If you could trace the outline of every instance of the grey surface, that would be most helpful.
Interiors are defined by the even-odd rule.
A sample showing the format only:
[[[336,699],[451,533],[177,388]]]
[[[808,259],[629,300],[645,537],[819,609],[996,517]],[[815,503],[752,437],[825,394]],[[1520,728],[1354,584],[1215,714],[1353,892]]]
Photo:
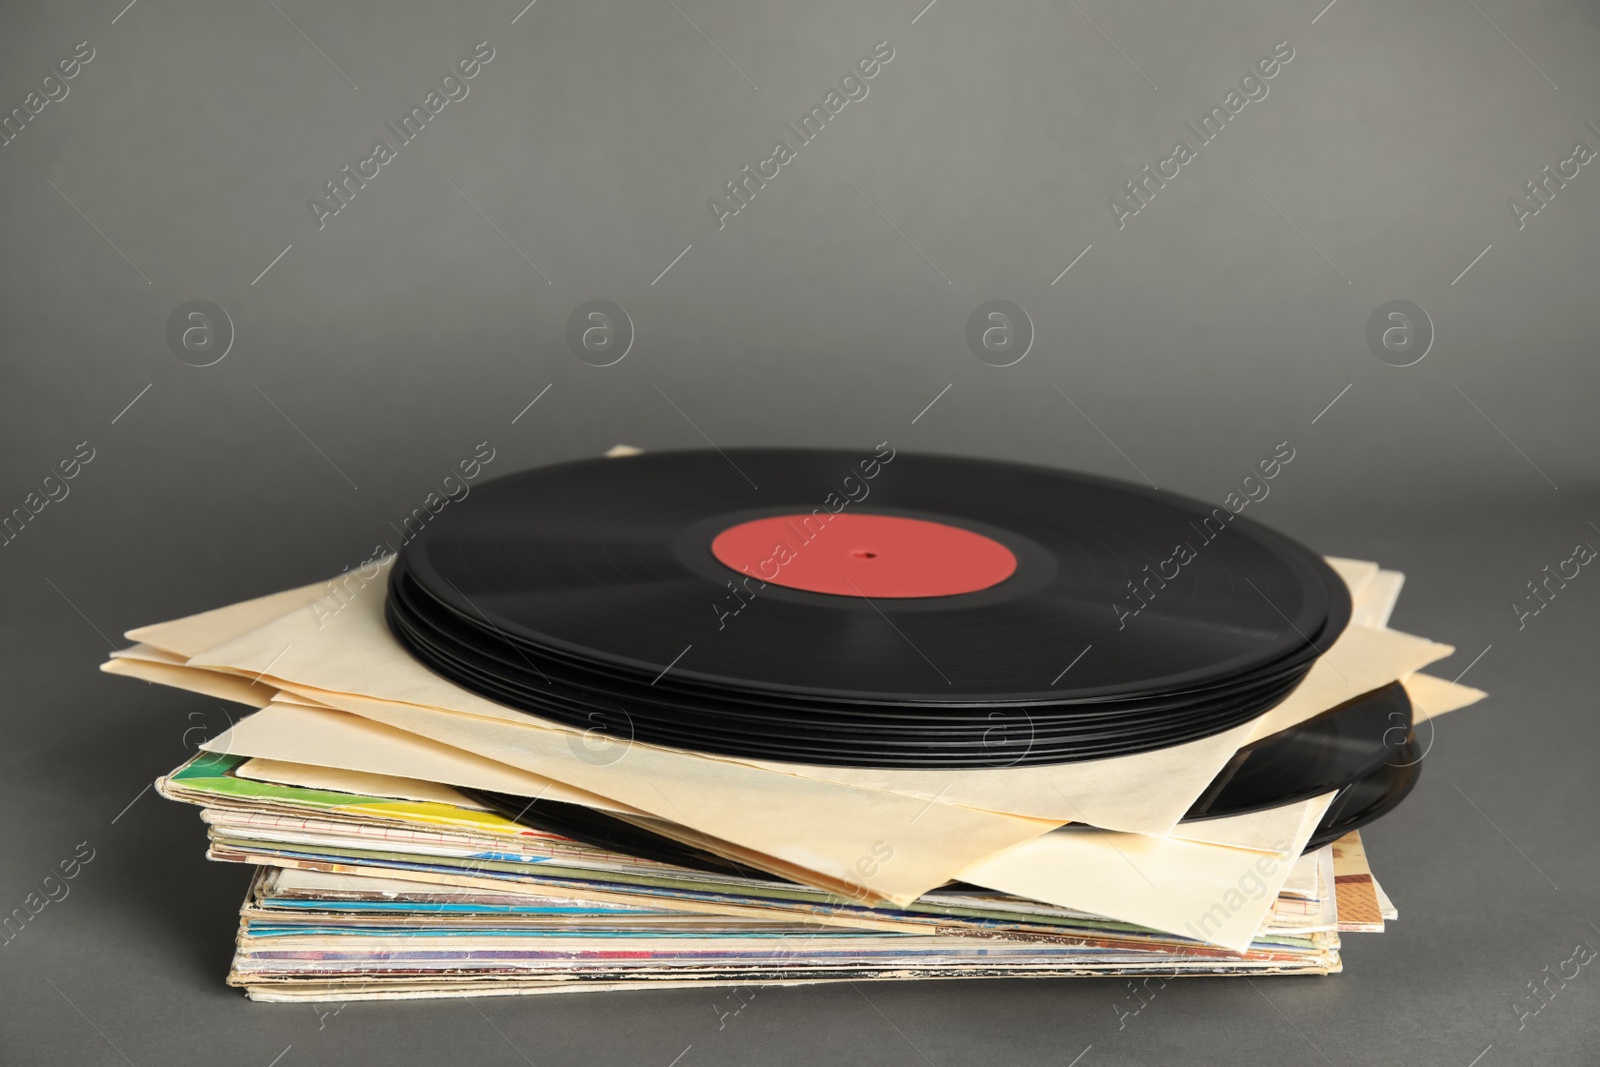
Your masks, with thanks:
[[[96,857],[0,954],[0,1060],[8,1064],[609,1063],[961,1063],[1580,1064],[1600,1060],[1600,976],[1587,967],[1519,1031],[1513,1004],[1582,942],[1600,947],[1594,718],[1600,579],[1589,567],[1520,631],[1512,601],[1595,529],[1600,166],[1590,164],[1520,231],[1506,200],[1581,139],[1600,149],[1600,10],[1592,3],[1492,0],[1179,3],[832,3],[758,7],[727,2],[415,4],[113,2],[9,5],[0,16],[0,106],[16,107],[53,63],[87,38],[97,55],[0,155],[5,389],[0,390],[0,511],[9,511],[83,440],[96,456],[0,555],[6,683],[0,756],[0,910],[11,910],[84,840]],[[227,721],[218,702],[95,673],[122,630],[327,576],[359,561],[481,439],[498,449],[491,473],[597,453],[620,440],[652,449],[703,445],[870,445],[1047,461],[1218,500],[1283,439],[1298,452],[1253,514],[1325,552],[1379,560],[1410,578],[1394,623],[1460,649],[1439,671],[1490,690],[1492,699],[1443,722],[1417,793],[1366,837],[1376,870],[1404,916],[1382,936],[1349,936],[1340,977],[1177,983],[1118,1030],[1118,981],[969,983],[768,990],[720,1024],[715,993],[682,992],[336,1007],[255,1005],[223,986],[246,870],[206,862],[196,814],[140,790]],[[720,232],[706,204],[881,39],[896,58]],[[496,58],[320,232],[307,202],[483,39]],[[1284,39],[1296,57],[1121,231],[1107,200]],[[566,317],[592,298],[621,304],[638,332],[628,358],[602,370],[566,351]],[[200,369],[174,358],[164,335],[173,308],[199,298],[224,306],[238,335],[225,360]],[[967,316],[991,298],[1024,307],[1038,334],[1025,360],[998,369],[967,350]],[[1424,361],[1396,369],[1367,349],[1368,314],[1396,298],[1425,308],[1438,334]]]

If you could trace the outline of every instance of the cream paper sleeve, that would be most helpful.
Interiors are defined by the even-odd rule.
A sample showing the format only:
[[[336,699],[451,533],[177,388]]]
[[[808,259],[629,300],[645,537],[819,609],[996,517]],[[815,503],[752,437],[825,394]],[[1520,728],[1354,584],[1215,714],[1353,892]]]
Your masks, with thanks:
[[[527,770],[532,760],[546,775],[614,799],[640,791],[649,802],[632,805],[723,839],[741,842],[724,824],[741,816],[706,814],[712,824],[698,825],[685,811],[701,809],[703,797],[672,799],[656,780],[663,774],[712,797],[737,797],[736,780],[766,802],[787,803],[782,781],[801,779],[800,792],[810,795],[828,770],[788,765],[765,769],[646,745],[630,745],[627,764],[571,758],[585,747],[580,734],[554,724],[544,724],[459,689],[416,664],[391,638],[381,619],[382,586],[375,583],[333,617],[306,610],[309,595],[325,587],[311,586],[195,617],[134,631],[134,635],[178,652],[288,606],[292,612],[190,661],[194,667],[218,669],[291,687],[307,697],[468,750],[496,749],[496,758]],[[836,782],[850,789],[827,794],[846,807],[836,813],[859,822],[864,812],[887,816],[892,827],[898,815],[872,809],[897,806],[870,794],[887,792],[925,801],[909,819],[949,818],[949,801],[998,807],[1026,806],[1030,798],[1005,795],[1011,785],[1049,786],[1042,799],[1048,816],[997,833],[1000,823],[990,819],[988,842],[1027,838],[1053,823],[1074,819],[1157,833],[1166,832],[1236,749],[1245,730],[1237,728],[1221,737],[1140,756],[1059,767],[944,773],[896,772],[862,790],[860,783]],[[830,876],[852,878],[863,863],[874,867],[869,848],[854,857],[832,855]],[[1349,662],[1337,676],[1348,688],[1357,685],[1350,677],[1398,676],[1401,668],[1362,672]],[[770,834],[757,832],[740,843],[769,852]],[[1427,643],[1400,635],[1414,657]],[[890,899],[904,898],[915,882],[897,886]],[[637,774],[643,759],[656,769]],[[881,836],[867,844],[893,847]],[[930,870],[920,880],[936,885]]]
[[[264,625],[296,610],[305,610],[309,618],[315,618],[310,604],[329,595],[331,580],[274,593],[177,619],[144,626],[125,632],[125,637],[186,658]]]
[[[1243,952],[1248,948],[1335,792],[1291,806],[1298,816],[1293,837],[1269,853],[1079,827],[1064,827],[986,858],[960,872],[961,879],[987,888],[1152,928]]]
[[[1291,697],[1257,720],[1196,742],[1137,755],[1053,766],[940,771],[831,768],[710,757],[640,744],[631,747],[652,753],[656,764],[674,760],[765,771],[770,778],[797,778],[1022,816],[1056,822],[1081,821],[1108,828],[1154,834],[1167,833],[1240,745],[1287,727],[1412,672],[1450,653],[1450,647],[1402,634],[1353,626],[1320,658]],[[190,665],[229,671],[302,693],[344,710],[371,715],[384,706],[399,704],[498,721],[521,731],[579,736],[579,732],[494,703],[454,685],[415,661],[393,638],[382,618],[383,589],[374,582],[335,616],[318,618],[308,611],[296,611],[189,659]],[[442,734],[437,722],[427,737],[471,748]],[[613,775],[627,778],[632,769],[619,762]],[[620,799],[614,792],[593,784],[582,787]],[[560,779],[563,773],[548,765],[539,772]]]
[[[1236,935],[1253,931],[1262,918],[1235,900],[1221,900],[1228,887],[1275,864],[1303,843],[1328,805],[1327,796],[1256,813],[1178,827],[1209,827],[1218,838],[1254,839],[1263,843],[1253,851],[1205,844],[1201,836],[1187,842],[1076,828],[1042,837],[1038,847],[1014,846],[969,867],[960,877],[981,885],[1073,909],[1237,948]],[[207,750],[245,754],[313,749],[319,761],[384,765],[381,757],[403,756],[414,774],[425,775],[447,767],[416,762],[416,753],[443,748],[414,737],[400,746],[388,742],[385,727],[342,713],[273,704],[207,744]],[[382,783],[411,781],[339,772],[308,773],[307,767],[253,759],[246,767],[265,762],[253,778],[382,792]],[[531,775],[517,783],[512,770],[485,760],[476,765],[464,760],[452,776],[470,786],[531,788],[544,780]],[[765,855],[738,849],[735,857],[776,873],[793,876]],[[551,782],[544,796],[579,803],[593,803],[578,792]],[[708,842],[661,825],[655,829],[690,844],[705,846]],[[1139,885],[1160,887],[1159,901],[1139,892]],[[1215,923],[1218,902],[1227,905],[1227,924]],[[1274,897],[1280,887],[1266,883]]]
[[[636,809],[550,779],[348,713],[273,703],[199,746],[208,752],[324,769],[328,774],[337,772],[476,789],[574,804],[614,813],[637,813]],[[359,787],[340,791],[363,792]]]

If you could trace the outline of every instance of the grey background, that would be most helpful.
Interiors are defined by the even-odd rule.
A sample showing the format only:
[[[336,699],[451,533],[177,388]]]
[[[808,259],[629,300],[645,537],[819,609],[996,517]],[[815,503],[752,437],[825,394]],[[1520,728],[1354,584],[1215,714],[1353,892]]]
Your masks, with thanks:
[[[1598,167],[1588,165],[1520,232],[1505,201],[1581,140],[1600,148],[1600,8],[1557,0],[1146,3],[911,0],[757,6],[717,0],[436,4],[9,3],[0,17],[0,106],[13,108],[79,40],[97,55],[0,155],[5,389],[0,390],[0,511],[9,511],[85,439],[96,457],[0,556],[5,663],[0,783],[0,910],[10,911],[82,840],[96,858],[0,955],[0,1059],[9,1064],[614,1063],[965,1063],[1578,1064],[1600,1059],[1600,975],[1587,968],[1519,1032],[1512,1004],[1581,942],[1600,947],[1594,717],[1600,577],[1585,571],[1519,632],[1512,600],[1596,530]],[[1348,935],[1341,977],[1176,983],[1118,1031],[1121,981],[869,985],[765,991],[719,1027],[715,993],[678,992],[328,1007],[254,1005],[223,985],[246,869],[207,863],[196,813],[140,791],[228,721],[221,703],[95,673],[123,629],[322,578],[355,564],[481,439],[498,449],[489,473],[595,454],[620,441],[648,448],[699,446],[716,444],[870,445],[1026,459],[1135,479],[1217,502],[1282,440],[1298,454],[1251,513],[1325,552],[1379,560],[1410,578],[1394,624],[1459,648],[1438,670],[1491,691],[1491,700],[1444,720],[1417,793],[1366,837],[1377,873],[1404,916],[1382,936]],[[881,39],[896,58],[721,232],[706,204]],[[1106,202],[1284,39],[1296,58],[1120,232]],[[496,58],[320,232],[306,203],[483,39]],[[1008,369],[980,363],[964,342],[968,314],[990,298],[1019,303],[1038,330],[1029,357]],[[624,362],[595,369],[565,349],[567,314],[600,297],[627,309],[638,337]],[[167,350],[167,316],[193,298],[223,305],[238,333],[223,362],[197,370]],[[1438,331],[1426,360],[1397,370],[1366,348],[1368,314],[1394,298],[1423,306]]]

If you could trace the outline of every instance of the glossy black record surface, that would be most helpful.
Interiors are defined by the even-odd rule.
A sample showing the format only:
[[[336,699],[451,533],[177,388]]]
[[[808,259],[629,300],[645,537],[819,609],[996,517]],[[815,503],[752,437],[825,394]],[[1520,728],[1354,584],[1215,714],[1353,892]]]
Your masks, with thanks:
[[[638,740],[728,754],[802,762],[887,766],[985,766],[1082,760],[1164,747],[1227,729],[1280,700],[1345,627],[1351,606],[1341,579],[1308,549],[1229,510],[1119,482],[1039,467],[960,458],[896,454],[880,446],[878,453],[774,449],[657,454],[539,468],[486,484],[446,511],[402,551],[391,577],[387,614],[396,635],[421,661],[465,687],[530,713],[588,728],[601,712]],[[802,591],[749,580],[711,555],[710,539],[740,521],[818,511],[917,517],[979,532],[1013,550],[1018,570],[994,587],[953,596],[873,599]]]
[[[1398,681],[1243,749],[1185,817],[1191,819],[1226,817],[1277,807],[1351,786],[1387,763],[1398,761],[1412,729],[1412,706],[1403,686]]]
[[[696,647],[672,668],[680,680],[861,699],[958,701],[1043,700],[1183,688],[1234,675],[1290,655],[1321,631],[1342,584],[1318,557],[1279,534],[1223,509],[1118,482],[1039,467],[948,457],[896,455],[868,482],[856,468],[870,453],[774,449],[656,454],[538,468],[492,482],[441,515],[405,553],[408,572],[432,595],[468,619],[481,616],[513,638],[653,678],[691,642]],[[846,476],[868,493],[847,511],[916,515],[1010,531],[1046,547],[1057,571],[1045,587],[1012,597],[1007,587],[1029,586],[1027,568],[990,591],[909,602],[811,594],[769,586],[731,618],[717,614],[735,604],[724,582],[741,576],[712,559],[708,541],[700,548],[715,578],[685,564],[672,549],[678,531],[719,514],[810,512],[843,487]],[[1113,605],[1140,606],[1126,584],[1170,558],[1181,543],[1196,557],[1122,625]],[[1096,646],[1058,685],[1051,681],[1086,644]]]
[[[1394,810],[1409,794],[1418,781],[1424,752],[1412,734],[1390,761],[1384,763],[1352,784],[1335,799],[1308,843],[1306,851],[1312,851],[1372,822]]]

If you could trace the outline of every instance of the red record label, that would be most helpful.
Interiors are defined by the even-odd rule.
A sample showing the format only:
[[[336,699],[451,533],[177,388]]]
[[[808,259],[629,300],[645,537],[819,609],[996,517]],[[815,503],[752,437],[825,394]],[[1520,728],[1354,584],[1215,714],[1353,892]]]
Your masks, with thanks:
[[[1001,543],[975,532],[939,522],[876,514],[827,512],[776,516],[739,523],[713,538],[711,552],[724,565],[768,583],[817,593],[872,598],[919,598],[956,595],[990,588],[1011,576],[1017,568],[1016,556]]]

